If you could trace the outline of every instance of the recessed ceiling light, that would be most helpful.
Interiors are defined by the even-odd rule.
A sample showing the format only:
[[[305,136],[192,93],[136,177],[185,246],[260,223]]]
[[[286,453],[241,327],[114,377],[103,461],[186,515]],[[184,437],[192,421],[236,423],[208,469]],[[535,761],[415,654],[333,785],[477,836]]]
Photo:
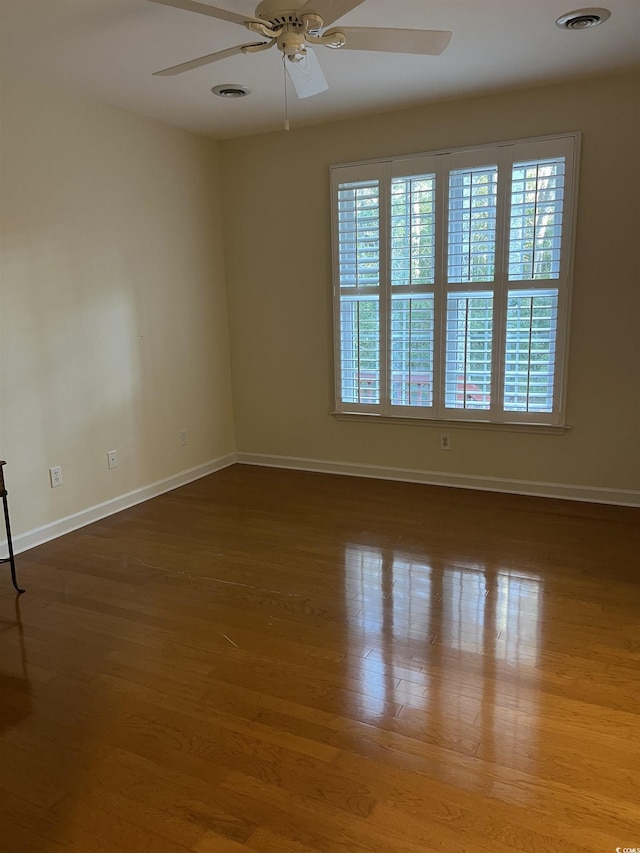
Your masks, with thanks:
[[[212,92],[219,97],[228,98],[240,98],[249,95],[251,90],[244,86],[237,84],[221,84],[212,88]]]
[[[606,21],[611,15],[610,11],[604,8],[584,8],[567,13],[563,15],[556,20],[556,25],[562,29],[573,30],[580,30],[594,27]]]

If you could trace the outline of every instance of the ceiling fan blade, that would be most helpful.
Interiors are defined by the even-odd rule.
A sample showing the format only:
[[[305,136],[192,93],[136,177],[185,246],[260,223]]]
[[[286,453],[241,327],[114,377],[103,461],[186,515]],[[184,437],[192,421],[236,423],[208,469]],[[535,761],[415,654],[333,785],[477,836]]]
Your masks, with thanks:
[[[407,54],[438,55],[444,51],[450,42],[452,35],[451,31],[418,30],[381,28],[339,27],[339,31],[345,35],[346,42],[340,50],[360,50],[399,53]]]
[[[257,46],[254,44],[240,45],[210,54],[152,73],[152,76],[173,76],[200,67],[244,52],[245,48]],[[267,42],[258,42],[259,46]]]
[[[243,15],[206,4],[195,2],[192,0],[148,0],[151,2],[182,10],[194,12],[244,26],[250,21],[264,23],[262,20],[251,15]]]
[[[297,15],[301,16],[312,12],[317,14],[322,18],[325,27],[347,14],[351,10],[362,4],[365,0],[309,0],[298,10]]]
[[[297,62],[285,61],[285,66],[292,84],[299,99],[307,98],[328,90],[329,86],[315,53],[308,46],[304,60]]]

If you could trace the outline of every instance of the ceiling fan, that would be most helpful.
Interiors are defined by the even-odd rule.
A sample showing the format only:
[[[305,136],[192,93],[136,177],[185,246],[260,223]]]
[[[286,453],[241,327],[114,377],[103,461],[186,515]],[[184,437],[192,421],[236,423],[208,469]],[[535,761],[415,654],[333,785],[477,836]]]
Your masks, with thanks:
[[[240,25],[266,40],[242,44],[219,51],[155,72],[154,76],[173,76],[235,55],[260,52],[276,46],[286,60],[285,65],[298,98],[306,98],[327,90],[328,84],[311,46],[318,45],[336,49],[373,51],[425,55],[440,55],[449,43],[452,33],[448,31],[355,27],[329,27],[350,11],[362,4],[366,0],[261,0],[253,15],[245,15],[192,0],[149,0],[158,4],[197,13]]]

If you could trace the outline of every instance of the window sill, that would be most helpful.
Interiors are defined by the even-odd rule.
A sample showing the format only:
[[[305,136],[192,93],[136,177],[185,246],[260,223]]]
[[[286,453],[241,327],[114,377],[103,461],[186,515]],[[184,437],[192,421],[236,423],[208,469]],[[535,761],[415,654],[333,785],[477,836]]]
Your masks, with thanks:
[[[556,425],[516,422],[509,423],[448,419],[434,419],[414,418],[403,416],[385,416],[369,413],[346,413],[334,411],[330,413],[339,421],[369,423],[375,422],[384,424],[435,427],[448,427],[446,428],[515,432],[550,435],[563,435],[572,428],[566,425]]]

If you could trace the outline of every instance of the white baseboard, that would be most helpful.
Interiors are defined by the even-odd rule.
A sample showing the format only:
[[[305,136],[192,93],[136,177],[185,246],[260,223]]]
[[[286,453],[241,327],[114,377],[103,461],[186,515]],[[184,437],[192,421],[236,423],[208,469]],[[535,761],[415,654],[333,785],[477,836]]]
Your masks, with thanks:
[[[180,487],[236,463],[236,456],[232,453],[184,471],[165,479],[122,495],[50,523],[13,537],[13,547],[16,554],[20,553],[106,517]],[[0,541],[1,554],[6,554],[6,538]]]
[[[51,540],[213,473],[236,463],[251,465],[388,480],[552,498],[635,507],[640,507],[640,491],[590,487],[574,485],[455,474],[293,457],[248,453],[232,453],[71,515],[13,537],[14,552],[18,554]],[[0,552],[6,555],[6,538],[0,541]]]
[[[466,475],[379,466],[250,453],[237,453],[236,458],[237,463],[253,465],[380,479],[516,494],[531,496],[636,507],[640,506],[640,490],[622,490],[565,484],[515,480],[501,478]]]

